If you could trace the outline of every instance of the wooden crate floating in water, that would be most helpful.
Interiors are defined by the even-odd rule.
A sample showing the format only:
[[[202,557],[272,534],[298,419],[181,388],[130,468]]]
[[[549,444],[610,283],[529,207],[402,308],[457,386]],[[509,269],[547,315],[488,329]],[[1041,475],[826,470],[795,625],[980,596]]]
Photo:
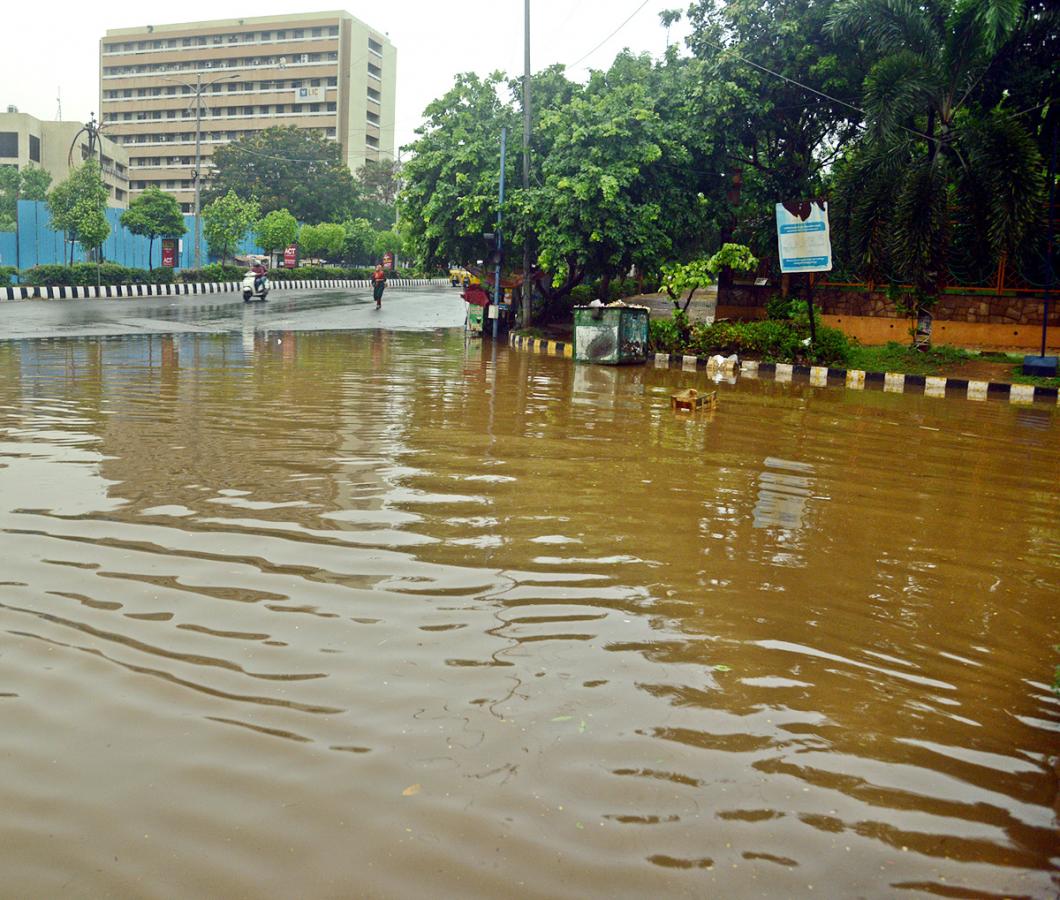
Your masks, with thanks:
[[[700,410],[713,410],[717,408],[717,391],[701,393],[694,389],[687,389],[671,395],[671,406],[673,411],[679,413],[694,413]]]

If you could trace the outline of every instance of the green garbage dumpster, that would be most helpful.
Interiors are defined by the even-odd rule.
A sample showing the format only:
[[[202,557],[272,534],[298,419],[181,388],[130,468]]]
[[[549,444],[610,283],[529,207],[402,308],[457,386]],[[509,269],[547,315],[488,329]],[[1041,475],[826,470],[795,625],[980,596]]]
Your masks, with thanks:
[[[627,305],[620,303],[604,306],[580,306],[574,308],[574,329],[575,361],[609,365],[632,364],[644,364],[648,355],[648,331],[649,307]]]

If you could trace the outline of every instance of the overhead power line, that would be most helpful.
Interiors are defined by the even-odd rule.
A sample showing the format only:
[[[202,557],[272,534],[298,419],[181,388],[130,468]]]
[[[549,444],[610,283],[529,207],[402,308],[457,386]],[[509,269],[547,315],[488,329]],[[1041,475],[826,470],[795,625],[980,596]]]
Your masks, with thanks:
[[[571,69],[575,67],[592,55],[614,37],[620,31],[648,4],[648,0],[644,0],[618,27],[589,51],[573,63],[568,64],[566,68]]]

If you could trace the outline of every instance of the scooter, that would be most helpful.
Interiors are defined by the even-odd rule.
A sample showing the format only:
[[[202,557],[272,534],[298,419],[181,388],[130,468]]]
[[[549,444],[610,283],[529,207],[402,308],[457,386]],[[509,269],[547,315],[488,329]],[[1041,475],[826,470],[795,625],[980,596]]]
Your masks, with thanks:
[[[244,276],[242,283],[242,292],[244,303],[253,300],[266,301],[269,290],[269,284],[267,275],[258,276],[252,271],[247,271]],[[256,280],[260,278],[260,283],[256,284]]]

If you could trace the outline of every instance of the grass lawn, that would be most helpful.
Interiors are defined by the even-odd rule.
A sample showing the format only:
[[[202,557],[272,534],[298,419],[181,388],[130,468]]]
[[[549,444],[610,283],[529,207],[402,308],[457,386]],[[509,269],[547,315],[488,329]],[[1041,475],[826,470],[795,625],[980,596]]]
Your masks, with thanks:
[[[919,351],[895,342],[880,346],[856,346],[851,353],[848,368],[880,372],[898,372],[907,374],[934,375],[943,374],[944,368],[968,361],[976,356],[973,352],[950,346],[935,346],[926,351]]]
[[[972,378],[972,379],[1035,385],[1045,387],[1060,387],[1060,377],[1048,378],[1022,375],[1023,353],[981,352],[943,345],[935,346],[929,350],[921,352],[895,342],[880,346],[856,346],[852,350],[848,368],[870,371]]]

